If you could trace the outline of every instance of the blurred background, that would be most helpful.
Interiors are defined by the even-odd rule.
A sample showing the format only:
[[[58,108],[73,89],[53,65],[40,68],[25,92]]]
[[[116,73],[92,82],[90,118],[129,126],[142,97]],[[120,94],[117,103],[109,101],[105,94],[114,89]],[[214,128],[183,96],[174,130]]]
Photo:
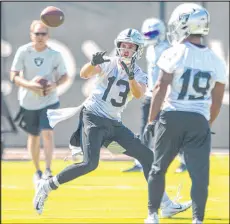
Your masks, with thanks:
[[[119,32],[124,29],[131,27],[140,30],[143,21],[149,17],[158,17],[167,22],[171,13],[176,6],[180,4],[179,2],[90,2],[1,2],[1,9],[1,87],[10,113],[14,117],[20,107],[17,98],[18,88],[9,82],[9,73],[12,61],[18,47],[30,42],[29,35],[29,28],[32,20],[39,19],[40,12],[46,7],[52,5],[62,9],[65,15],[65,21],[63,25],[57,28],[51,28],[51,37],[49,44],[61,51],[65,60],[68,72],[72,79],[71,85],[63,86],[59,89],[61,107],[71,107],[80,105],[83,101],[89,88],[87,81],[80,79],[79,74],[80,68],[91,59],[91,55],[96,51],[101,50],[106,50],[108,55],[114,54],[114,40]],[[200,2],[200,4],[205,6],[211,15],[210,35],[205,40],[208,45],[222,58],[226,61],[229,71],[229,2]],[[214,135],[212,144],[214,148],[229,149],[229,87],[227,86],[224,101],[220,114],[213,126]],[[137,134],[139,132],[141,119],[140,108],[141,100],[133,100],[128,106],[123,115],[123,123]],[[77,126],[76,119],[72,118],[55,126],[55,142],[57,148],[66,147],[68,146],[70,136]],[[14,135],[4,135],[5,147],[16,148],[26,146],[26,134],[20,130]],[[144,54],[139,63],[143,70],[146,70],[146,63]],[[7,124],[2,120],[1,128],[4,129]]]

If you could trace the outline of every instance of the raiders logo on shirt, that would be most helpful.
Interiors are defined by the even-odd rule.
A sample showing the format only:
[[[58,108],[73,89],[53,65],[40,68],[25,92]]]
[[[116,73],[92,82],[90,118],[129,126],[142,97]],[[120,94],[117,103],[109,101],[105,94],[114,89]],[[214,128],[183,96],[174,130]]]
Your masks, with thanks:
[[[35,58],[34,61],[35,63],[38,67],[42,65],[44,60],[44,58],[37,57],[39,58]]]

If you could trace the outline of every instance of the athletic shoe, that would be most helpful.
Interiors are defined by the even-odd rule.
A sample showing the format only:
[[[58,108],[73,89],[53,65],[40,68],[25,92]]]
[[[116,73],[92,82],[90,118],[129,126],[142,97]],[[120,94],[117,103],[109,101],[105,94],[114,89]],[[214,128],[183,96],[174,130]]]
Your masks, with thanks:
[[[71,155],[68,155],[64,157],[64,161],[73,160],[71,161],[76,161],[81,158],[82,158],[83,154],[83,152],[81,148],[82,147],[79,147],[69,144],[69,148],[71,153]]]
[[[42,177],[42,171],[41,170],[37,170],[34,175],[33,178],[33,182],[35,186],[36,186],[38,182]]]
[[[48,167],[43,174],[42,177],[42,179],[48,179],[52,177],[52,172]]]
[[[71,150],[71,154],[73,157],[79,155],[83,155],[83,151],[82,151],[81,147],[79,147],[69,144],[69,149]]]
[[[156,213],[154,213],[150,215],[146,218],[148,219],[145,219],[145,224],[158,224],[159,223],[158,214]]]
[[[175,173],[181,173],[187,171],[187,168],[185,164],[181,163],[179,167],[176,169]]]
[[[121,171],[124,172],[142,172],[143,171],[142,167],[135,164],[134,166],[128,169]]]
[[[45,200],[47,200],[49,192],[46,190],[45,189],[45,182],[48,180],[41,179],[38,184],[37,187],[35,194],[35,196],[33,200],[34,209],[36,210],[39,215],[41,215],[43,211],[44,205]]]
[[[166,205],[161,206],[161,217],[164,218],[168,218],[173,216],[181,212],[184,212],[185,211],[192,206],[192,201],[190,201],[183,203],[179,203],[171,201],[170,202],[170,203]]]
[[[197,219],[196,219],[191,222],[194,224],[202,224],[202,221],[201,221]]]

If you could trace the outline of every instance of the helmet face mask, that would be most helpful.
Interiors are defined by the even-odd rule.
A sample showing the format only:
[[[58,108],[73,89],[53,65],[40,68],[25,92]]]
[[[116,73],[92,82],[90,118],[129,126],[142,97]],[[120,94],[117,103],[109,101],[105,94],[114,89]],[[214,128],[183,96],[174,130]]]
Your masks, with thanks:
[[[156,18],[149,18],[144,21],[142,27],[142,33],[144,37],[145,42],[145,46],[150,45],[155,45],[160,43],[160,42],[165,40],[166,32],[166,28],[163,22],[163,21],[160,20]]]
[[[127,44],[127,42],[121,42],[119,45],[121,46],[118,48],[117,49],[118,56],[120,57],[122,61],[123,61],[127,64],[130,64],[133,57],[136,61],[137,55],[137,50],[138,46],[136,44],[135,47],[136,45],[136,50],[130,49],[125,47],[125,48],[120,45],[125,44]],[[125,55],[125,52],[128,52],[129,55]]]
[[[185,3],[180,5],[173,11],[173,12],[168,23],[168,31],[167,36],[168,40],[171,45],[179,44],[180,43],[190,35],[194,34],[198,34],[202,36],[207,35],[209,31],[210,16],[206,9],[205,9],[199,5],[192,3]]]
[[[128,66],[131,62],[133,58],[135,60],[133,61],[140,59],[143,53],[143,49],[144,43],[143,36],[135,29],[130,29],[132,28],[124,30],[121,33],[120,32],[114,42],[116,49],[117,56],[119,56],[121,60],[125,62]],[[121,48],[121,43],[131,43],[136,45],[137,46],[135,51],[131,49]],[[122,52],[125,50],[129,51],[133,51],[132,57],[128,57],[122,56]]]

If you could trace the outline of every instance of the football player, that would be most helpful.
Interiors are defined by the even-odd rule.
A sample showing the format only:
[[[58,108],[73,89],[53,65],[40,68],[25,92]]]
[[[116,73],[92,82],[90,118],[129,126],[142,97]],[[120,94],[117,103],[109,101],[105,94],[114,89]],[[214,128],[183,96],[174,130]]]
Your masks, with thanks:
[[[160,70],[156,63],[163,51],[167,49],[170,45],[166,37],[166,28],[164,22],[159,19],[155,18],[148,18],[143,22],[142,29],[142,33],[144,37],[146,49],[147,72],[148,74],[148,85],[142,105],[142,120],[140,134],[141,132],[141,138],[143,143],[150,148],[152,148],[152,138],[148,133],[145,137],[143,136],[145,127],[147,123],[149,114],[149,110],[152,96],[152,90],[156,82],[159,75]],[[176,171],[178,173],[184,172],[186,169],[186,167],[183,156],[183,153],[179,153],[180,164]],[[138,160],[134,160],[134,166],[124,171],[125,172],[133,172],[142,171],[141,165]]]
[[[208,11],[200,5],[189,3],[184,3],[175,8],[169,19],[168,26],[168,39],[172,47],[164,51],[156,65],[161,69],[159,77],[153,91],[149,121],[149,126],[151,129],[151,122],[155,120],[161,109],[160,117],[156,124],[154,140],[154,159],[148,181],[149,205],[148,203],[149,214],[146,223],[159,223],[158,216],[158,211],[163,193],[165,188],[165,175],[168,168],[171,163],[180,150],[183,150],[186,164],[192,183],[191,192],[193,215],[192,214],[193,223],[202,223],[204,219],[205,209],[208,196],[209,174],[209,159],[211,147],[211,133],[210,128],[217,117],[221,108],[224,91],[227,80],[226,67],[225,62],[221,59],[210,49],[206,46],[202,44],[202,37],[209,34],[210,17]],[[165,95],[169,86],[169,94]]]
[[[121,123],[121,114],[127,104],[133,97],[138,98],[143,97],[147,83],[147,76],[136,63],[137,59],[141,58],[144,42],[142,35],[137,30],[129,28],[121,32],[115,40],[115,44],[117,52],[117,56],[113,57],[104,57],[105,52],[99,52],[93,55],[91,62],[84,65],[80,72],[80,76],[85,79],[91,78],[97,74],[97,82],[95,88],[85,102],[80,114],[80,120],[78,129],[74,134],[71,139],[75,138],[75,146],[80,145],[83,152],[83,162],[73,164],[67,167],[58,174],[48,180],[42,180],[38,183],[38,187],[34,199],[34,208],[40,214],[42,213],[45,201],[52,190],[56,190],[59,186],[88,173],[96,169],[99,163],[100,150],[103,145],[108,146],[111,142],[115,141],[124,149],[122,152],[127,155],[135,158],[140,161],[143,168],[144,175],[147,181],[153,158],[153,154],[151,150],[141,143],[140,139],[136,136],[126,127]],[[162,200],[168,215],[173,215],[179,211],[183,211],[191,206],[191,202],[186,203],[181,205],[177,203],[177,211],[174,206],[172,210],[170,205],[175,204],[165,195]]]

